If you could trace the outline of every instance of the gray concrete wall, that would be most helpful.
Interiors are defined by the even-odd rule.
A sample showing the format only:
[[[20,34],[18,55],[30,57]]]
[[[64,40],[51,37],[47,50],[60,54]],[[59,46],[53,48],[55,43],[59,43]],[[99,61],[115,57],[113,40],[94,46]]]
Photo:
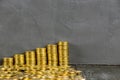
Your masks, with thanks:
[[[23,53],[24,51],[33,49],[37,47],[44,47],[46,44],[51,43],[55,43],[60,40],[66,40],[70,42],[70,62],[72,63],[95,64],[119,64],[120,62],[120,30],[120,1],[118,0],[0,0],[0,59],[7,56],[11,56],[16,53]]]

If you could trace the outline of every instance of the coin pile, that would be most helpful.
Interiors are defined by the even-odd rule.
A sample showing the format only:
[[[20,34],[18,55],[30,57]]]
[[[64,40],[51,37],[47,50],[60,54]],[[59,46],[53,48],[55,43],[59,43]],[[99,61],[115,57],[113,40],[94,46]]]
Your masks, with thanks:
[[[60,41],[56,44],[48,44],[46,48],[36,48],[35,51],[25,51],[25,53],[17,54],[16,54],[12,57],[7,57],[3,58],[3,65],[0,66],[0,72],[1,72],[0,76],[0,80],[83,80],[83,78],[81,74],[81,71],[78,71],[73,68],[69,66],[69,60],[68,56],[69,56],[68,42],[66,41]]]

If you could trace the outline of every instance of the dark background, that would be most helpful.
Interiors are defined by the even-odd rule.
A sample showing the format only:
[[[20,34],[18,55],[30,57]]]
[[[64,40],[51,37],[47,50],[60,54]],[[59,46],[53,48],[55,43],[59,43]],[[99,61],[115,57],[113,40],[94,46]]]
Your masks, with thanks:
[[[61,40],[65,41],[69,41],[70,45],[70,63],[85,64],[119,64],[120,62],[120,0],[0,0],[0,58],[12,56],[16,53],[22,53],[27,50],[31,50],[36,48],[37,47],[43,47],[47,45],[49,43],[55,43]]]

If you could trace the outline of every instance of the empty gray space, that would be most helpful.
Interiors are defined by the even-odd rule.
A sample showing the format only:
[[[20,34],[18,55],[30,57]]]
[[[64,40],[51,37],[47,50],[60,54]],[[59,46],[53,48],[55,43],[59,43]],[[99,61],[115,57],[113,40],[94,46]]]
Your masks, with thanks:
[[[47,45],[49,43],[55,43],[61,40],[65,41],[69,41],[70,45],[69,49],[70,53],[70,63],[89,64],[119,64],[120,62],[120,0],[0,0],[0,58],[12,56],[16,53],[22,53],[25,51],[34,49],[38,47],[43,47]]]

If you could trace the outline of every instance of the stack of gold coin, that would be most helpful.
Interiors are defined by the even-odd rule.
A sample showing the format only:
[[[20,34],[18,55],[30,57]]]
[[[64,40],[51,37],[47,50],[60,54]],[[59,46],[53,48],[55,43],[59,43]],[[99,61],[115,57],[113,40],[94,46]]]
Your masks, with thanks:
[[[56,67],[58,65],[58,61],[57,57],[58,59],[57,54],[57,45],[51,45],[52,49],[52,63],[53,67]]]
[[[37,63],[36,61],[38,67],[39,66],[41,65],[41,57],[40,48],[36,48],[36,59]]]
[[[47,52],[48,62],[48,66],[51,67],[52,65],[52,49],[51,44],[48,44],[47,47]]]
[[[13,67],[13,58],[8,58],[8,65],[9,67]]]
[[[25,54],[25,58],[26,66],[30,66],[30,58],[29,55],[30,57],[30,52],[28,51],[26,51]]]
[[[19,65],[19,54],[15,54],[14,57],[14,65]]]
[[[41,66],[42,70],[45,70],[46,69],[46,65],[47,61],[46,58],[47,60],[46,53],[46,48],[42,48],[40,49],[41,57]]]
[[[62,43],[64,42],[60,41],[58,43],[58,49],[59,59],[58,57],[59,61],[59,66],[62,66],[63,64],[63,54]]]
[[[20,54],[19,57],[19,62],[20,66],[24,66],[24,62],[25,64],[24,59],[24,54]]]
[[[20,63],[19,54],[15,54],[14,57],[14,65],[15,69],[19,70],[18,69],[18,68],[20,64],[19,61]]]
[[[63,42],[62,46],[63,44],[63,65],[66,67],[68,67],[68,42],[66,41],[64,42]]]
[[[3,58],[3,65],[5,68],[8,67],[8,58],[4,57],[6,58]]]
[[[30,58],[30,64],[31,66],[35,66],[36,65],[35,52],[36,51],[30,51],[29,60]]]

